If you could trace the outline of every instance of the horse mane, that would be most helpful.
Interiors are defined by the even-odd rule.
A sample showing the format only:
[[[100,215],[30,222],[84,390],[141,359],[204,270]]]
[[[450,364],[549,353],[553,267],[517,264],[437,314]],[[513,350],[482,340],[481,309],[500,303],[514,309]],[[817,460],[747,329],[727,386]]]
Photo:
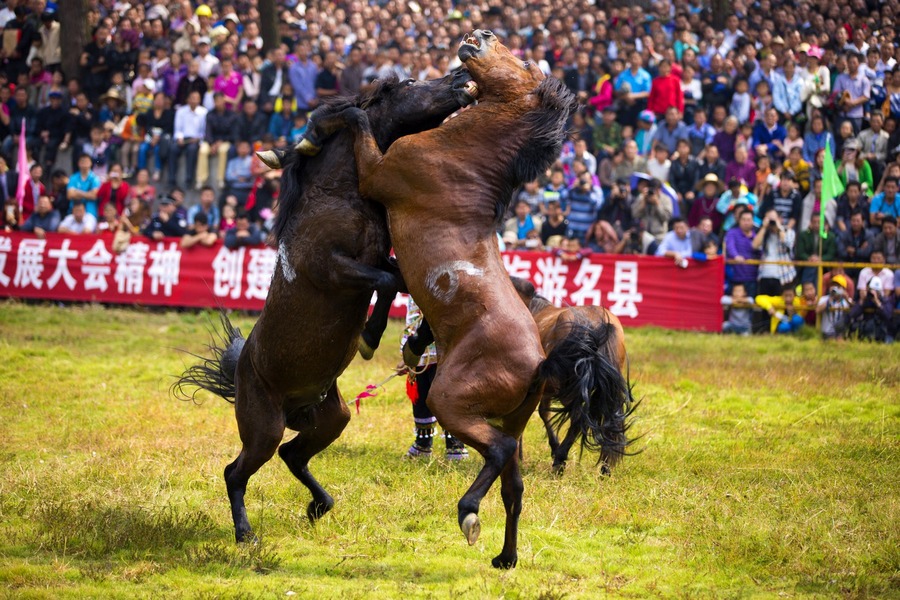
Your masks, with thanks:
[[[289,149],[282,160],[283,175],[282,176],[278,210],[273,225],[273,231],[277,242],[281,242],[286,234],[292,217],[301,205],[303,197],[303,181],[307,178],[310,162],[316,157],[309,157]],[[383,98],[386,90],[399,84],[399,79],[395,74],[386,78],[376,80],[371,89],[354,96],[336,96],[325,100],[320,108],[318,118],[328,115],[335,114],[352,107],[367,110]],[[327,152],[327,141],[321,152]]]
[[[498,222],[506,212],[512,199],[515,186],[535,179],[547,169],[559,156],[567,132],[566,125],[571,114],[577,107],[577,101],[575,96],[562,81],[553,77],[547,77],[540,84],[534,93],[538,100],[538,106],[522,116],[519,126],[525,138],[509,165],[509,171],[503,193],[499,196],[495,209]]]
[[[532,299],[529,305],[529,310],[534,316],[546,308],[554,306],[549,300],[542,296],[536,294]]]

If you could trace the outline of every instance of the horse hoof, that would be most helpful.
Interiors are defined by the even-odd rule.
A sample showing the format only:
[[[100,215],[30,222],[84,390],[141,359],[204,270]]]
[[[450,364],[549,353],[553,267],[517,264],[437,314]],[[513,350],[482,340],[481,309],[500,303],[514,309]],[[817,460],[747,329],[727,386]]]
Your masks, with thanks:
[[[308,156],[314,156],[318,154],[321,150],[321,146],[317,146],[305,138],[295,146],[295,150],[301,154]]]
[[[558,462],[554,461],[552,468],[552,473],[557,476],[563,476],[566,466],[566,462]]]
[[[278,156],[275,152],[270,150],[271,151],[257,152],[257,157],[267,166],[272,169],[281,169],[281,164],[280,160]]]
[[[308,505],[306,513],[310,523],[314,524],[332,509],[334,503],[333,500],[329,502],[317,502],[313,499]]]
[[[248,531],[242,532],[236,532],[236,542],[239,544],[256,545],[259,543],[259,539],[257,535],[252,531]]]
[[[375,350],[367,343],[363,337],[359,337],[358,350],[361,357],[365,360],[370,360],[373,358]]]
[[[604,463],[601,464],[600,470],[600,474],[603,476],[611,476],[611,470],[608,464],[604,462]]]
[[[407,342],[403,347],[402,351],[402,355],[403,361],[406,366],[411,369],[415,369],[418,367],[421,356],[415,354],[410,347],[410,344]]]
[[[517,557],[507,558],[501,554],[496,557],[492,560],[492,565],[494,568],[508,570],[516,567],[517,563]]]
[[[474,513],[469,513],[463,520],[461,524],[461,529],[465,536],[470,547],[476,543],[480,534],[480,522],[478,516]]]

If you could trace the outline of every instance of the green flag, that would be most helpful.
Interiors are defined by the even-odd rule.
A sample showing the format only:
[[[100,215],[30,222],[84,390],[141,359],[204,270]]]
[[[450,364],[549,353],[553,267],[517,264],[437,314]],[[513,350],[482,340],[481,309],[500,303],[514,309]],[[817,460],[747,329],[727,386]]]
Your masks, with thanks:
[[[827,141],[824,155],[824,159],[820,203],[820,222],[819,231],[821,239],[827,239],[827,233],[825,232],[826,212],[826,206],[829,201],[838,197],[844,192],[844,188],[837,174],[830,146],[830,141]]]

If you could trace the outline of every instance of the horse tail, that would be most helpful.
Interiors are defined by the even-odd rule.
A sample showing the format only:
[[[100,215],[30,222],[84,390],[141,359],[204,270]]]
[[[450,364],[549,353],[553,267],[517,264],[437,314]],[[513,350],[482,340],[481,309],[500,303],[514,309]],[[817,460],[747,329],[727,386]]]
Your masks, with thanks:
[[[234,327],[223,309],[220,313],[221,332],[212,331],[212,340],[208,347],[212,354],[211,358],[189,353],[203,362],[186,369],[173,385],[172,390],[175,396],[184,399],[194,400],[198,391],[202,389],[217,395],[230,402],[234,402],[236,390],[235,375],[240,355],[246,341],[238,328]],[[185,388],[194,388],[189,394]]]
[[[550,351],[540,368],[539,377],[554,388],[557,401],[550,409],[555,413],[550,422],[558,434],[568,421],[575,430],[582,449],[600,453],[598,463],[602,462],[611,467],[623,456],[627,454],[627,448],[633,441],[626,436],[631,424],[629,418],[636,406],[628,373],[623,374],[615,358],[617,354],[618,336],[616,328],[605,319],[598,324],[582,319],[578,321],[559,322],[554,333],[563,335]]]

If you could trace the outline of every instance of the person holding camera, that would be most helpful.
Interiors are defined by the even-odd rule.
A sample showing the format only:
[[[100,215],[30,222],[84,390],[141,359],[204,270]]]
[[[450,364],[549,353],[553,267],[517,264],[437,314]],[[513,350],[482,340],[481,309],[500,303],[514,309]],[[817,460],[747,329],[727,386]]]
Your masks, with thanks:
[[[891,343],[893,339],[892,323],[894,307],[893,300],[889,292],[885,294],[885,289],[881,279],[874,276],[868,283],[868,287],[864,290],[860,290],[860,301],[852,307],[849,317],[851,331],[855,331],[860,339],[881,342]]]
[[[765,213],[763,223],[753,239],[753,248],[762,252],[761,261],[783,262],[791,262],[791,251],[793,247],[795,236],[793,230],[786,228],[782,223],[782,216],[773,208]],[[781,293],[785,285],[790,283],[796,278],[796,270],[792,265],[774,264],[769,263],[760,265],[758,276],[758,293],[765,296],[775,296]]]
[[[621,179],[616,181],[611,191],[610,197],[605,201],[598,214],[598,219],[608,222],[616,231],[619,236],[631,228],[633,219],[631,213],[631,196],[629,187],[626,181]]]
[[[597,218],[598,213],[604,204],[603,193],[599,186],[595,185],[591,173],[586,171],[580,174],[569,191],[569,209],[568,220],[569,224],[568,237],[583,240]]]
[[[632,208],[632,218],[643,221],[647,230],[657,241],[661,241],[668,230],[668,224],[673,215],[673,208],[671,199],[664,195],[660,194],[660,186],[658,181],[653,180],[648,187],[640,193]]]
[[[646,230],[644,224],[640,221],[635,221],[632,227],[626,231],[615,248],[614,253],[618,254],[641,255],[655,255],[658,245],[656,238]]]
[[[841,339],[845,338],[849,316],[849,311],[852,306],[852,301],[846,293],[846,278],[842,275],[836,275],[832,279],[828,294],[821,296],[816,306],[816,313],[821,316],[821,332],[824,339]]]

